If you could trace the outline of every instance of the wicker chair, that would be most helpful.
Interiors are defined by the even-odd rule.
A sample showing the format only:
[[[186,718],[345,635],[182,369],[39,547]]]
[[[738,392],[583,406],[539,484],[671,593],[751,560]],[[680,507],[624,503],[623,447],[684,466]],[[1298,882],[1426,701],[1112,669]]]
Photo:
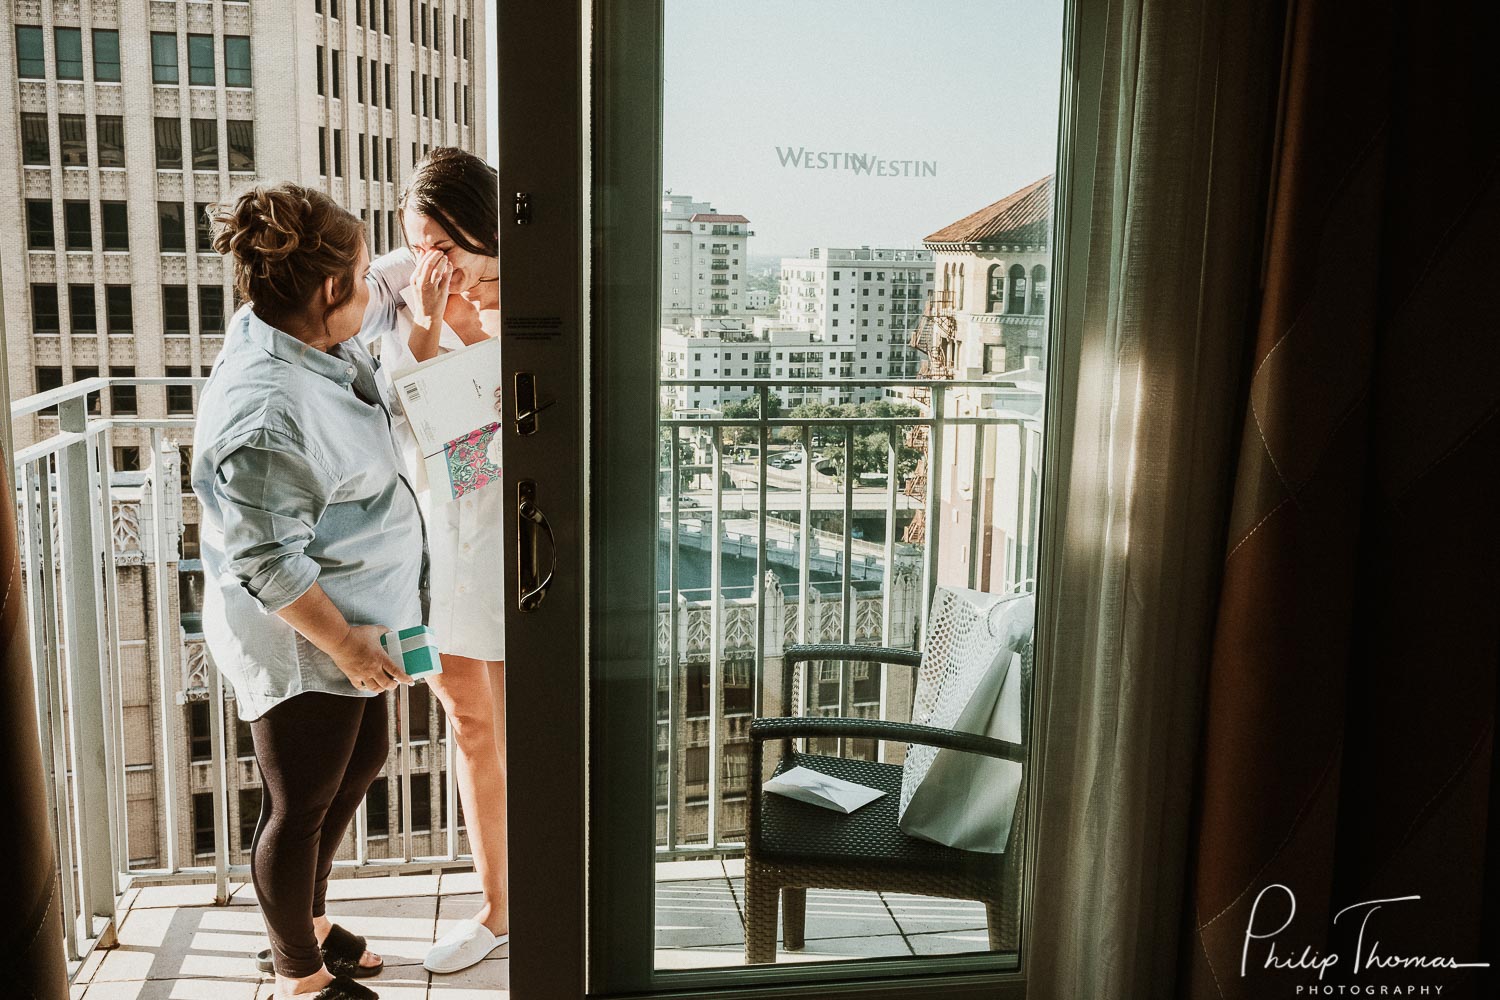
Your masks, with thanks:
[[[757,718],[751,725],[749,813],[745,869],[747,963],[776,961],[778,896],[783,906],[785,947],[795,952],[805,944],[806,893],[809,888],[894,892],[980,901],[985,904],[990,950],[1015,950],[1018,946],[1021,858],[1024,851],[1024,776],[1005,852],[996,854],[960,850],[906,835],[898,826],[903,766],[798,752],[793,744],[796,738],[850,738],[918,744],[1026,763],[1024,720],[1028,719],[1034,641],[1028,638],[1021,650],[1020,687],[1023,736],[1020,743],[920,725],[875,720],[817,717]],[[848,815],[760,791],[764,743],[769,740],[782,740],[782,752],[775,774],[800,766],[882,790],[888,794]],[[794,676],[803,664],[821,661],[855,661],[890,666],[919,667],[920,652],[880,647],[823,644],[788,647],[783,661],[782,706],[791,707]]]

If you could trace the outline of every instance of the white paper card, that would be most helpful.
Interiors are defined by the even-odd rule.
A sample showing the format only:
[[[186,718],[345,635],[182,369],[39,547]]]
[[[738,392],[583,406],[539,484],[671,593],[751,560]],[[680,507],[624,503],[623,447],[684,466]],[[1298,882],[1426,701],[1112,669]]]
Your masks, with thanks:
[[[443,455],[445,445],[499,420],[495,392],[500,386],[501,373],[500,342],[496,337],[433,358],[414,367],[392,374],[392,381],[424,458]]]
[[[798,766],[765,782],[763,786],[764,791],[782,795],[800,801],[847,814],[886,794],[885,792]]]

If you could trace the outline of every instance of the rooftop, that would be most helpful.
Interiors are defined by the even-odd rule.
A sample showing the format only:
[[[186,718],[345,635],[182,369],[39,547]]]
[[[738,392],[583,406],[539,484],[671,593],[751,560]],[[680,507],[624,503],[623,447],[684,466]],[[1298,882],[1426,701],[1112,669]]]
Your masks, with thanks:
[[[1053,176],[1049,175],[935,232],[924,239],[925,244],[959,244],[969,246],[986,246],[1040,244],[1046,242],[1051,215]]]

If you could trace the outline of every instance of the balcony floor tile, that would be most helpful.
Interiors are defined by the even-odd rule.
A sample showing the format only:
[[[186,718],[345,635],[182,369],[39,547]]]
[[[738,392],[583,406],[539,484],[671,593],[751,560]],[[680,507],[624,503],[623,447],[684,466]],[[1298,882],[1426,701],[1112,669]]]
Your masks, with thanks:
[[[987,918],[984,906],[981,902],[891,893],[883,893],[882,897],[894,916],[902,932],[909,935],[916,934],[978,930],[983,932],[987,926]]]
[[[180,978],[142,981],[124,981],[90,984],[83,1000],[255,1000],[263,984],[259,982],[236,982],[210,978]]]
[[[809,889],[807,895],[805,937],[808,942],[818,939],[840,939],[877,936],[900,935],[900,929],[878,892]],[[743,908],[744,900],[743,879],[730,879],[737,902]],[[778,906],[778,940],[781,939],[783,920]]]
[[[744,930],[739,907],[727,879],[721,878],[696,881],[659,883],[655,890],[656,918],[655,940],[657,949],[682,949],[698,946],[743,944]]]
[[[907,957],[914,954],[904,938],[898,934],[888,935],[808,940],[804,949],[796,953],[777,948],[777,965],[882,957]],[[683,969],[736,967],[745,965],[743,945],[736,947],[723,946],[665,949],[656,950],[656,969]]]
[[[989,952],[988,934],[985,929],[976,930],[909,935],[908,940],[917,955],[937,955],[970,952]]]

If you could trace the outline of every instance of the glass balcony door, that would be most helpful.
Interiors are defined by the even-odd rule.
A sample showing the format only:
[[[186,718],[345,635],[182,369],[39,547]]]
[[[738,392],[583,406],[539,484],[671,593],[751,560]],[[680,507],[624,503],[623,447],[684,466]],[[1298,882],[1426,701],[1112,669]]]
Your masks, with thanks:
[[[751,721],[772,716],[911,722],[921,695],[915,671],[846,659],[810,663],[784,698],[782,657],[794,644],[837,643],[920,651],[939,587],[1014,598],[1035,592],[1053,250],[1052,223],[1065,11],[1053,0],[1004,5],[955,1],[921,13],[902,3],[712,4],[652,0],[498,12],[505,386],[516,389],[506,442],[510,609],[507,625],[513,917],[512,988],[519,997],[695,991],[717,997],[742,986],[877,996],[1022,996],[1026,846],[1013,840],[1003,893],[945,893],[920,880],[807,883],[801,941],[779,925],[770,958],[747,950],[746,852],[753,825],[750,803],[782,751],[769,741],[761,771],[753,766]],[[902,770],[909,745],[864,735],[799,741],[805,758]],[[550,589],[529,611],[521,598],[551,570]]]

